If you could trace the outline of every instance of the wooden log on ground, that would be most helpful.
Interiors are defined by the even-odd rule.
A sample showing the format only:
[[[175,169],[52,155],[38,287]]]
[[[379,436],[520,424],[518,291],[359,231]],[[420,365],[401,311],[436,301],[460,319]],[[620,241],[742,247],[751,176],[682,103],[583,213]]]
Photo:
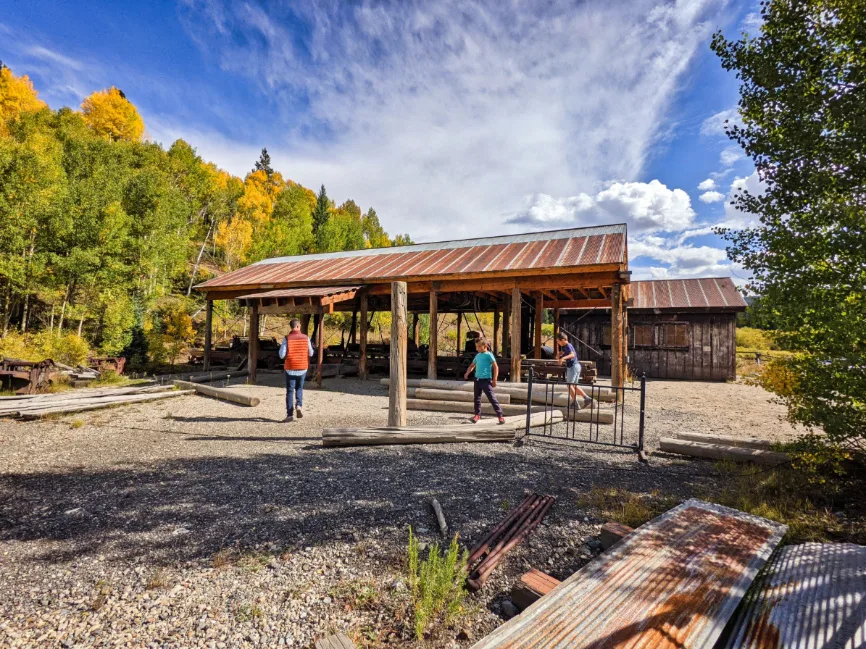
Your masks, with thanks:
[[[467,392],[474,392],[473,381],[414,379],[407,379],[407,386],[412,387]],[[499,382],[495,390],[496,394],[508,394],[512,401],[520,401],[525,403],[528,390],[528,383]],[[598,401],[603,402],[614,402],[615,396],[611,389],[587,386],[580,386],[584,391]],[[567,384],[562,383],[553,387],[554,400],[552,404],[560,406],[567,406]],[[533,391],[533,403],[545,403],[547,392],[544,386],[535,385]],[[389,386],[389,378],[382,378],[381,385]]]
[[[738,462],[749,462],[757,464],[772,466],[782,464],[789,461],[789,456],[784,453],[760,449],[738,447],[715,444],[710,444],[663,437],[660,441],[660,451],[695,457]]]
[[[489,423],[481,423],[477,424],[465,423],[428,427],[401,427],[324,429],[322,436],[322,447],[336,447],[378,445],[432,444],[441,443],[474,442],[497,442],[514,441],[516,432],[525,428],[526,422],[525,415],[506,417],[505,424]],[[550,413],[536,413],[531,416],[530,423],[532,427],[545,425],[545,420]],[[561,420],[561,415],[555,410],[552,414],[553,424]]]
[[[407,388],[407,396],[418,399],[471,402],[474,400],[474,393],[470,391],[442,390],[427,388]],[[500,393],[497,389],[496,394],[497,398],[501,404],[511,404],[511,395],[507,393]]]
[[[189,375],[186,379],[180,379],[195,383],[204,383],[248,376],[250,372],[247,370],[242,370],[238,371],[230,371],[212,372]]]
[[[588,409],[578,410],[570,409],[568,415],[568,420],[578,422],[589,422],[604,425],[608,425],[613,424],[614,419],[614,415],[612,411],[586,408]],[[561,413],[565,415],[564,409]]]
[[[423,399],[407,399],[407,410],[420,410],[442,412],[461,413],[474,414],[474,404],[470,402],[444,401],[438,401]],[[504,415],[512,416],[526,414],[526,406],[522,405],[507,405],[500,405]],[[495,414],[492,406],[487,402],[486,397],[483,397],[481,412],[485,415],[491,415]],[[544,406],[532,406],[532,412],[542,412],[545,410]]]
[[[440,532],[443,538],[447,537],[448,533],[448,528],[441,505],[435,497],[431,501],[431,507],[437,520]]]
[[[210,386],[183,381],[175,381],[174,384],[181,389],[193,390],[199,394],[221,400],[230,402],[241,405],[252,407],[258,406],[261,400],[257,397],[234,391],[223,388],[217,388]]]
[[[194,390],[175,390],[173,391],[155,394],[133,395],[125,398],[111,399],[106,399],[96,403],[87,402],[75,403],[65,407],[55,407],[49,408],[39,411],[32,411],[20,414],[20,418],[27,420],[38,419],[45,416],[60,414],[68,414],[93,410],[122,405],[126,405],[179,396],[190,394],[194,394]]]
[[[710,444],[767,450],[773,451],[774,442],[767,440],[762,440],[755,438],[744,439],[727,436],[720,436],[685,432],[676,434],[677,439]]]

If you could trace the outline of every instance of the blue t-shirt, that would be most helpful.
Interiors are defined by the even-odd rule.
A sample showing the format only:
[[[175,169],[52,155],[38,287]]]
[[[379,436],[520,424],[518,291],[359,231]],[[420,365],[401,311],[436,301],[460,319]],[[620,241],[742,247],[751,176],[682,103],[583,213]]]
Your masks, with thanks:
[[[477,353],[473,361],[475,365],[475,377],[478,379],[493,379],[492,368],[496,361],[495,357],[492,352],[488,351]]]
[[[574,354],[573,358],[568,359],[565,361],[566,367],[573,367],[577,361],[576,355],[576,351],[574,347],[571,343],[567,343],[564,347],[561,348],[561,357],[567,356],[570,354]]]

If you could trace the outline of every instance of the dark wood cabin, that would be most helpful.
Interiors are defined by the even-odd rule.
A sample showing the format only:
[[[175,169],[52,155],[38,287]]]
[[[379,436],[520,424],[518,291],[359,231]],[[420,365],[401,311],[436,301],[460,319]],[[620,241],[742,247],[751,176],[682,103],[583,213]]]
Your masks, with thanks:
[[[730,278],[702,278],[698,279],[633,281],[628,288],[631,298],[627,303],[627,366],[635,377],[645,373],[648,378],[720,381],[736,378],[736,314],[745,310],[747,305]],[[596,361],[600,375],[609,375],[611,366],[611,317],[609,308],[564,310],[560,313],[561,326],[578,339],[575,343],[580,359]]]

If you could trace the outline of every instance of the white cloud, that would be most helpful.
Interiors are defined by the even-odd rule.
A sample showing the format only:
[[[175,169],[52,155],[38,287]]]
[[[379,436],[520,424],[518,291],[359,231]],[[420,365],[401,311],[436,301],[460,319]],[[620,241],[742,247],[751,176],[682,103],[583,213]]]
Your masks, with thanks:
[[[697,188],[702,191],[708,191],[715,190],[717,186],[716,182],[711,178],[707,178],[698,185]]]
[[[526,207],[515,216],[509,219],[509,223],[543,226],[555,225],[561,227],[626,222],[631,233],[664,232],[676,232],[690,227],[696,214],[691,206],[689,195],[681,189],[670,189],[657,179],[648,183],[634,182],[629,183],[613,182],[593,196],[583,193],[571,197],[556,198],[546,194],[536,194],[528,197]]]
[[[720,161],[725,167],[729,167],[733,165],[738,161],[744,158],[744,154],[740,148],[736,146],[731,146],[723,150],[720,154]]]
[[[629,241],[630,267],[633,273],[633,279],[655,279],[718,276],[728,276],[741,270],[737,265],[731,263],[727,258],[726,252],[722,249],[704,245],[696,246],[671,243],[664,240],[655,240],[645,237]],[[639,260],[651,260],[656,263],[645,265],[635,262]]]
[[[554,1],[541,6],[529,0],[484,4],[459,2],[415,3],[271,3],[266,11],[255,4],[189,0],[182,10],[184,24],[208,57],[217,58],[224,69],[250,77],[276,105],[274,131],[282,141],[266,143],[276,164],[287,175],[310,187],[324,183],[335,196],[351,196],[362,205],[374,205],[389,231],[410,231],[419,240],[438,237],[446,230],[453,236],[502,231],[502,221],[519,211],[527,196],[577,197],[578,203],[564,198],[560,216],[579,210],[582,193],[590,196],[600,179],[637,179],[665,124],[665,117],[694,56],[716,24],[724,0],[697,0],[664,4],[647,0],[624,3]],[[610,197],[610,209],[627,197]],[[542,212],[542,220],[553,214],[549,205]]]
[[[725,127],[732,125],[743,125],[737,108],[731,108],[719,112],[704,120],[700,129],[700,134],[706,136],[726,136]]]
[[[708,191],[703,193],[699,196],[699,200],[705,203],[716,203],[724,200],[726,196],[722,193],[717,191]]]
[[[758,36],[761,28],[764,23],[763,18],[759,12],[749,12],[744,18],[741,25],[741,30],[752,37]]]
[[[753,213],[741,211],[731,203],[735,196],[739,193],[744,190],[752,195],[757,196],[763,194],[766,189],[766,184],[759,178],[757,170],[747,177],[736,177],[731,184],[725,204],[725,219],[724,223],[725,227],[736,228],[750,227],[756,224],[758,218]]]

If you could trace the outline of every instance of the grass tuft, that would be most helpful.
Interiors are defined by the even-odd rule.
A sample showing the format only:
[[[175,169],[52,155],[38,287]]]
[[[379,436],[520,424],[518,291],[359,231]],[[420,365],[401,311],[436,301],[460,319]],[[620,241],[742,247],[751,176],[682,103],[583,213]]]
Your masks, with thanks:
[[[579,503],[581,508],[590,510],[598,517],[624,524],[630,527],[637,527],[663,513],[678,504],[678,499],[663,495],[657,491],[646,494],[633,492],[620,488],[605,488],[594,486],[589,493],[581,497]]]
[[[149,577],[145,585],[147,590],[164,589],[168,587],[169,583],[169,574],[167,570],[163,568],[157,568]]]

